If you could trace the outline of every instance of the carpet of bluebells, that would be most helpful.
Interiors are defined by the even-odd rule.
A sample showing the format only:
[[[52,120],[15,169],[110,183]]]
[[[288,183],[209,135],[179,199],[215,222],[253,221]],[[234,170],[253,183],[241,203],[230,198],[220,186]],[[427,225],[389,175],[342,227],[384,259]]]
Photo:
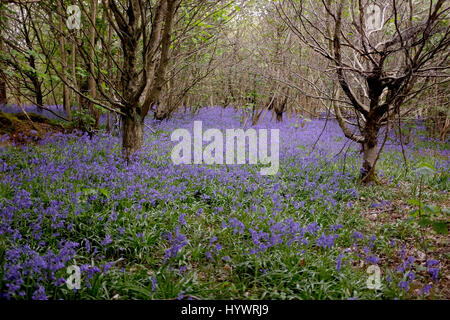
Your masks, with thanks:
[[[415,181],[416,176],[405,169],[400,145],[394,134],[390,136],[378,164],[378,174],[386,186],[362,186],[357,182],[361,164],[359,147],[345,139],[335,121],[329,121],[313,151],[313,146],[325,125],[325,120],[296,121],[295,116],[277,124],[267,116],[255,128],[280,128],[280,169],[276,176],[263,176],[258,172],[262,165],[172,165],[170,151],[176,143],[170,141],[170,133],[177,128],[192,130],[194,120],[203,120],[203,130],[210,128],[229,129],[243,127],[244,116],[234,109],[203,108],[195,113],[175,114],[170,120],[162,122],[146,119],[145,148],[135,160],[127,163],[121,158],[120,136],[102,131],[92,137],[78,132],[54,134],[34,144],[22,145],[0,144],[0,294],[3,299],[327,299],[381,299],[440,298],[439,283],[445,275],[443,256],[427,252],[425,260],[411,253],[408,241],[418,228],[415,222],[407,222],[385,229],[371,228],[364,214],[365,208],[380,209],[389,208],[395,200],[393,193],[383,191],[383,187],[397,188],[402,181]],[[420,160],[431,161],[436,170],[428,185],[440,200],[446,197],[450,151],[448,145],[431,142],[436,156],[431,156],[426,138],[416,129],[415,140],[404,146],[411,167]],[[67,268],[72,265],[80,266],[82,283],[79,289],[69,289],[66,284]],[[376,264],[380,269],[381,288],[369,289],[367,267]]]

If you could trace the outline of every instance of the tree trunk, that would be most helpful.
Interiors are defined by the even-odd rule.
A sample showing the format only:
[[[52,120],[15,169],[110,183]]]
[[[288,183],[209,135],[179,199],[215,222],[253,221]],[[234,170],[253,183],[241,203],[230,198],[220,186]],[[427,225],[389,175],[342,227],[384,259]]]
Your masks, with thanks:
[[[6,67],[2,64],[0,64],[0,106],[2,105],[6,105],[8,101],[7,100],[6,83],[5,79],[6,75],[3,73],[3,69]],[[4,52],[4,47],[1,35],[0,36],[0,52]],[[2,12],[3,8],[0,8],[0,19],[4,18],[3,17]],[[6,26],[2,25],[1,25],[1,30]]]
[[[362,182],[367,183],[375,180],[376,175],[375,170],[376,159],[377,157],[377,137],[379,129],[375,123],[368,121],[364,130],[364,135],[365,141],[362,145],[363,149],[363,164],[360,173],[360,178]]]
[[[72,119],[71,109],[70,96],[69,89],[66,84],[67,64],[66,57],[65,40],[63,28],[63,14],[61,4],[58,0],[59,29],[60,34],[59,38],[61,54],[61,65],[62,67],[61,74],[63,85],[63,106],[67,114],[67,118],[70,122]]]
[[[170,57],[171,34],[174,21],[174,18],[178,3],[178,1],[167,1],[167,10],[165,18],[163,31],[161,37],[161,52],[159,64],[155,71],[150,90],[149,94],[145,98],[142,109],[142,116],[145,117],[152,106],[157,103],[158,107],[164,107],[160,100],[160,97],[163,86],[166,81],[166,70]],[[164,118],[168,115],[168,112],[164,112],[165,115]]]
[[[77,44],[76,39],[77,33],[76,35],[76,30],[77,29],[73,30],[73,37],[74,39],[72,43],[71,61],[72,75],[72,79],[73,85],[78,91],[78,84],[76,70],[76,63],[77,65],[76,58]],[[81,114],[82,110],[80,102],[80,98],[78,94],[74,93],[74,97],[73,101],[76,103],[79,114],[80,112]]]
[[[0,106],[5,105],[8,103],[7,98],[6,85],[5,76],[1,70],[0,68]]]
[[[91,98],[95,99],[96,97],[95,69],[94,61],[95,57],[95,39],[96,31],[95,27],[97,8],[97,1],[92,1],[91,14],[90,20],[91,18],[90,37],[89,41],[90,47],[89,62],[89,70],[90,76],[88,80],[88,91]],[[99,128],[100,111],[94,107],[96,106],[91,102],[89,102],[89,108],[92,116],[95,120],[94,128],[97,129]]]
[[[30,67],[31,67],[33,71],[31,72],[30,76],[29,76],[32,82],[34,88],[35,98],[36,105],[42,110],[41,108],[43,104],[43,96],[41,87],[41,83],[39,81],[36,71],[36,67],[35,60],[33,55],[30,55],[29,60]],[[31,50],[33,48],[29,47],[30,51]]]
[[[132,114],[127,115],[122,117],[122,153],[125,159],[129,161],[132,156],[138,151],[142,148],[144,139],[143,120],[141,116],[134,108]]]
[[[6,83],[3,77],[5,77],[4,76],[0,70],[0,106],[2,105],[6,105],[8,101],[7,100],[6,87]]]
[[[112,26],[110,25],[108,26],[107,35],[107,46],[108,46],[106,51],[107,53],[107,67],[108,73],[111,69],[111,55],[110,53],[112,40]],[[111,130],[111,114],[109,110],[107,110],[107,114],[106,131],[109,133]],[[104,13],[104,21],[107,21],[106,12],[105,10]]]
[[[110,116],[110,112],[108,109],[107,114],[106,130],[109,133],[111,130],[111,123]]]
[[[39,82],[35,82],[34,84],[36,92],[36,103],[39,108],[42,106],[43,106],[43,94],[41,88],[41,86]]]

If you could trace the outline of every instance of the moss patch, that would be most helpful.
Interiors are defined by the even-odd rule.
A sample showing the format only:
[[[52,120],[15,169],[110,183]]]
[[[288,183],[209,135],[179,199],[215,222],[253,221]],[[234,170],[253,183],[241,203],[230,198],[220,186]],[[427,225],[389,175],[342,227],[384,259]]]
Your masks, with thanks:
[[[0,111],[0,135],[8,135],[10,142],[15,142],[21,144],[25,144],[35,142],[42,139],[47,133],[62,132],[65,128],[55,120],[49,119],[41,115],[33,113],[27,113],[32,122],[28,118],[24,113],[13,114]]]

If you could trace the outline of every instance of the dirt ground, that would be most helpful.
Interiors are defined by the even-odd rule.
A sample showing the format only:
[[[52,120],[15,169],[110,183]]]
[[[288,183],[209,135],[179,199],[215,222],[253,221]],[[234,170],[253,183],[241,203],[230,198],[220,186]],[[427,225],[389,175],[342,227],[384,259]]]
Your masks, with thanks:
[[[27,115],[23,113],[12,114],[10,113],[5,113],[0,111],[0,135],[3,139],[0,139],[0,144],[8,144],[12,143],[19,144],[23,144],[36,143],[41,140],[49,134],[68,131],[72,130],[65,127],[56,121],[34,113],[27,113]]]

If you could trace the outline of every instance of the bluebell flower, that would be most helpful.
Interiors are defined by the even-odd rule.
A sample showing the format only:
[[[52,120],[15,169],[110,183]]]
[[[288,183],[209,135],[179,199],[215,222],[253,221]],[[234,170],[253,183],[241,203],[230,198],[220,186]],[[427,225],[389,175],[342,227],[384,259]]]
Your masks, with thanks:
[[[340,254],[337,259],[336,268],[336,269],[338,273],[341,269],[342,258],[344,257],[344,254]]]
[[[32,299],[35,300],[48,300],[45,290],[46,289],[42,286],[38,286],[40,287],[33,293]]]
[[[430,284],[428,284],[424,286],[419,292],[420,295],[425,295],[429,294],[430,290],[431,292],[432,285]]]

